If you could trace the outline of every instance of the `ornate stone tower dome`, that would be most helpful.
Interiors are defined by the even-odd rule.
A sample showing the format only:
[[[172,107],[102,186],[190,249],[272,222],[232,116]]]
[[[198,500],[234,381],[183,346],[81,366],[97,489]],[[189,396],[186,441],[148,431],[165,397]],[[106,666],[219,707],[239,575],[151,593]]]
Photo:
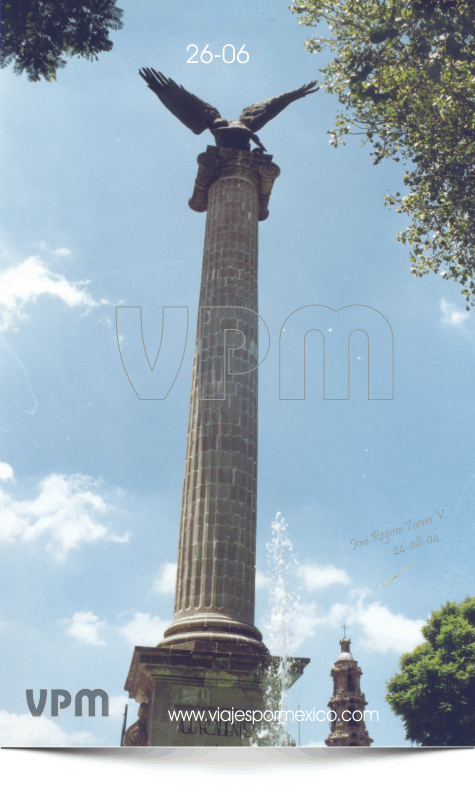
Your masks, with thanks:
[[[331,731],[324,743],[328,746],[368,746],[373,742],[366,729],[364,719],[364,709],[367,704],[365,697],[360,688],[360,679],[362,672],[350,651],[350,639],[344,637],[340,641],[341,651],[331,672],[333,680],[333,694],[328,704],[333,713],[335,719],[331,721]]]

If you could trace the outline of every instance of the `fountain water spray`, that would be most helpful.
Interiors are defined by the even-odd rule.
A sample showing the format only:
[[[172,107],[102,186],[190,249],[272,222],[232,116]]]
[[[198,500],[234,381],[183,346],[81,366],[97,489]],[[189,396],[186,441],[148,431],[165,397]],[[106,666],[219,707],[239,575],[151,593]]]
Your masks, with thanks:
[[[292,570],[298,563],[290,540],[287,534],[287,525],[279,511],[272,525],[272,538],[267,544],[268,569],[272,580],[269,593],[270,613],[265,629],[267,642],[272,653],[279,656],[279,664],[268,669],[265,694],[266,708],[274,713],[284,711],[284,719],[267,723],[259,733],[259,745],[269,745],[276,746],[296,744],[287,731],[285,717],[287,690],[293,681],[290,674],[291,660],[290,655],[293,650],[292,624],[295,619],[299,598],[291,584]]]

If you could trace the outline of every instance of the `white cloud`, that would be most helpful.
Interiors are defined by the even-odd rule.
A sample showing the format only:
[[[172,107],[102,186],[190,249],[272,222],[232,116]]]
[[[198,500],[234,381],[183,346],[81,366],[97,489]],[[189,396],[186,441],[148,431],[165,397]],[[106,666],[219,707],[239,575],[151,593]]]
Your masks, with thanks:
[[[81,306],[90,308],[99,305],[83,287],[89,282],[69,282],[63,275],[51,272],[39,256],[32,256],[20,263],[3,271],[0,275],[0,331],[4,331],[14,325],[18,321],[26,319],[25,307],[27,303],[34,302],[41,296],[47,295],[56,297],[64,301],[68,306],[73,307]],[[56,253],[67,253],[68,249],[59,249]],[[98,303],[108,303],[103,300]]]
[[[295,653],[307,638],[314,636],[317,628],[323,626],[340,630],[344,621],[348,627],[347,636],[351,638],[351,628],[364,631],[359,641],[360,644],[376,652],[385,653],[391,651],[401,654],[412,650],[424,641],[421,630],[426,621],[422,619],[410,619],[399,613],[394,613],[379,601],[364,604],[370,592],[361,589],[350,591],[349,598],[346,603],[334,603],[327,612],[319,612],[315,603],[299,603],[291,622],[291,653]],[[281,653],[274,642],[274,638],[280,639],[273,625],[269,624],[266,629],[271,638],[272,653]],[[269,645],[267,637],[264,641]]]
[[[53,253],[60,256],[68,256],[73,252],[67,248],[63,247],[59,247],[51,252]]]
[[[392,650],[401,653],[410,651],[424,640],[420,630],[425,623],[424,619],[409,619],[401,614],[395,614],[378,600],[367,605],[363,603],[368,594],[364,592],[358,595],[358,591],[351,591],[352,601],[348,604],[334,604],[325,619],[329,626],[339,627],[345,620],[350,627],[358,625],[364,630],[363,645],[375,651],[385,653]],[[351,631],[347,634],[351,635]]]
[[[263,573],[262,571],[256,569],[255,588],[263,588],[269,586],[271,582],[271,578]]]
[[[341,584],[348,585],[351,579],[343,569],[339,569],[331,564],[326,566],[314,565],[300,565],[297,570],[298,576],[303,579],[305,588],[310,591],[321,590],[335,584]]]
[[[165,629],[170,625],[170,621],[164,620],[157,616],[135,610],[122,613],[119,619],[128,616],[133,616],[126,623],[113,625],[102,620],[92,612],[76,612],[71,619],[63,619],[58,622],[65,627],[65,632],[82,643],[95,646],[105,646],[104,633],[116,632],[133,645],[155,646],[163,637]],[[127,699],[124,695],[124,705]]]
[[[100,621],[98,617],[91,612],[76,612],[71,619],[67,621],[68,625],[66,630],[66,634],[70,635],[81,642],[86,644],[98,646],[105,645],[105,642],[99,637],[99,633],[103,631],[107,626],[106,621]]]
[[[362,614],[360,622],[367,638],[367,644],[370,648],[380,652],[395,651],[402,653],[410,651],[424,641],[421,631],[421,627],[425,624],[425,620],[411,620],[400,614],[394,614],[386,607],[379,602],[375,602],[367,607]]]
[[[135,610],[134,616],[129,622],[118,628],[119,633],[123,635],[129,642],[135,645],[152,646],[156,646],[163,637],[163,633],[170,623],[161,619],[157,616],[152,616],[147,613],[142,613]]]
[[[99,744],[89,731],[81,731],[68,733],[56,722],[43,716],[34,717],[29,714],[18,715],[1,710],[0,715],[0,745],[4,747],[18,746],[23,747],[42,747],[93,746]]]
[[[2,515],[2,523],[0,529],[0,540],[11,542],[20,539],[24,542],[31,542],[41,538],[46,541],[46,548],[52,551],[58,560],[64,559],[69,550],[76,548],[82,543],[91,543],[100,540],[123,542],[128,541],[128,535],[120,536],[115,535],[99,520],[112,508],[97,491],[99,483],[88,477],[81,474],[68,475],[52,474],[41,481],[39,485],[39,494],[36,499],[17,501],[0,488],[0,511]]]
[[[161,566],[160,570],[153,584],[153,590],[163,594],[174,594],[175,592],[177,564],[168,562]]]
[[[469,313],[465,310],[461,310],[455,305],[446,301],[443,297],[440,304],[443,315],[443,322],[447,323],[451,325],[460,326],[469,317]]]
[[[292,625],[292,652],[299,648],[306,638],[311,637],[315,634],[315,628],[320,625],[325,621],[321,617],[317,616],[316,606],[314,603],[310,604],[304,604],[300,603]]]
[[[0,462],[0,480],[14,480],[14,476],[13,469],[9,464],[4,462]]]

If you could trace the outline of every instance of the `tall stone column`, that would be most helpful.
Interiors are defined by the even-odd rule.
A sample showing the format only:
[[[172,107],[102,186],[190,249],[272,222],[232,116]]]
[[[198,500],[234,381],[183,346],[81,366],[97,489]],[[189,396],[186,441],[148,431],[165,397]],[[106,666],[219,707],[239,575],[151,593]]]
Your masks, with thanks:
[[[200,301],[192,380],[181,515],[174,620],[157,647],[136,647],[125,688],[140,703],[139,720],[126,731],[124,745],[247,745],[255,741],[260,722],[249,718],[250,710],[264,710],[264,696],[269,675],[277,671],[280,659],[270,656],[254,623],[255,556],[256,548],[258,316],[257,293],[258,221],[268,217],[267,205],[274,180],[281,173],[269,155],[211,146],[198,157],[199,169],[190,207],[207,213]],[[297,680],[310,660],[298,657],[289,662],[290,681]],[[190,717],[190,710],[200,712]]]
[[[174,620],[160,645],[216,649],[224,643],[245,644],[248,650],[264,650],[260,633],[254,626],[257,470],[258,303],[257,299],[258,221],[268,216],[267,204],[273,182],[280,172],[269,155],[208,146],[207,153],[199,156],[199,172],[190,206],[197,211],[207,210],[200,301],[192,380],[178,555]]]

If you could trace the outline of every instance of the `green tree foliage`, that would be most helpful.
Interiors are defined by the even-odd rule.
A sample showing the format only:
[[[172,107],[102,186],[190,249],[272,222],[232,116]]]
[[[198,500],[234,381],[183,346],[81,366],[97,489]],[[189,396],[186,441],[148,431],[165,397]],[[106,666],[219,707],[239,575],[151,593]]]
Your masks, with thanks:
[[[114,0],[23,0],[2,0],[1,39],[0,67],[13,63],[14,72],[19,75],[25,70],[30,81],[39,81],[42,77],[49,81],[56,80],[56,70],[67,65],[62,55],[83,57],[89,60],[97,59],[97,53],[111,50],[113,45],[108,36],[108,29],[119,30],[122,26],[121,18],[124,12],[117,8]]]
[[[403,180],[409,192],[403,198],[399,192],[385,197],[385,203],[410,216],[409,228],[398,234],[399,241],[411,244],[410,260],[412,272],[418,277],[432,271],[459,283],[466,298],[466,310],[475,303],[475,0],[295,0],[291,10],[300,15],[300,24],[319,27],[321,32],[305,42],[309,52],[321,52],[327,45],[336,57],[323,68],[325,91],[336,94],[345,108],[336,118],[336,128],[330,131],[335,148],[349,134],[364,134],[371,147],[375,165],[388,157],[409,165]]]
[[[421,629],[426,642],[401,657],[399,664],[402,672],[395,675],[387,684],[388,693],[386,698],[395,713],[403,718],[406,730],[406,739],[423,746],[475,745],[475,597],[467,597],[462,603],[448,602],[439,610],[432,613],[428,623]]]

